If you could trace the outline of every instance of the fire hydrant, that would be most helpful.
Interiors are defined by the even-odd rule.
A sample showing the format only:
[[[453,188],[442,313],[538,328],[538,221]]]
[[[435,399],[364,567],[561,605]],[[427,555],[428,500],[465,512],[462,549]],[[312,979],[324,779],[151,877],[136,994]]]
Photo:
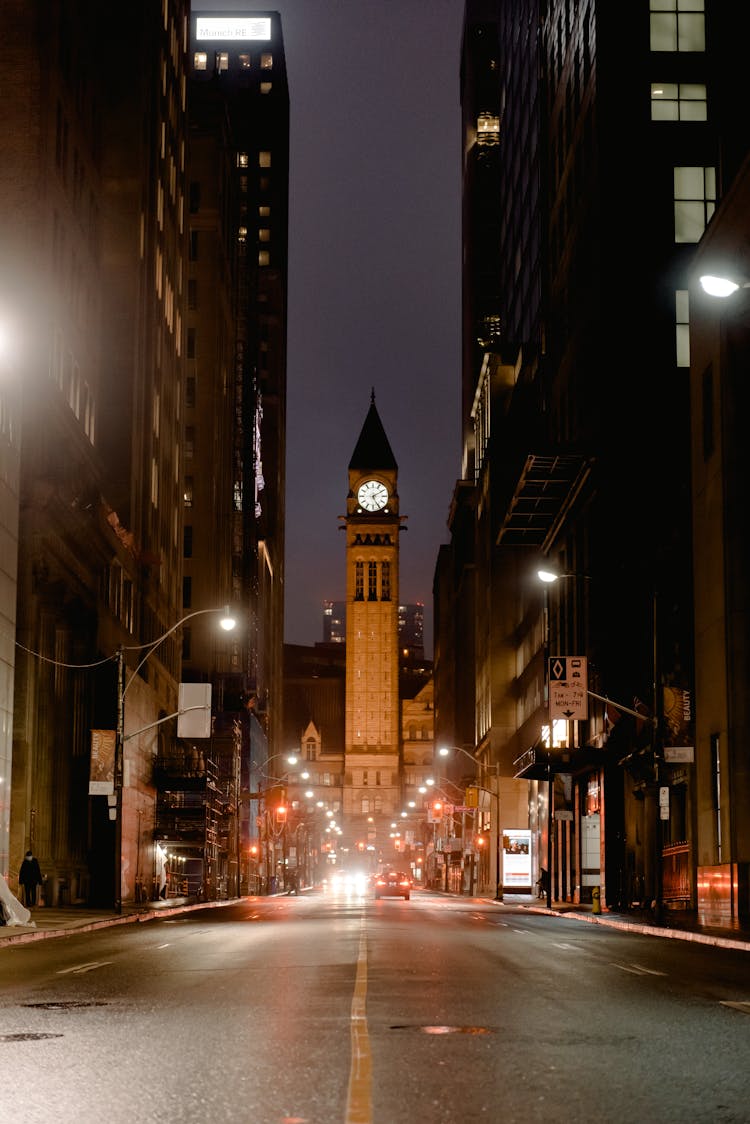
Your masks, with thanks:
[[[600,886],[594,886],[592,889],[592,913],[596,915],[601,914]]]

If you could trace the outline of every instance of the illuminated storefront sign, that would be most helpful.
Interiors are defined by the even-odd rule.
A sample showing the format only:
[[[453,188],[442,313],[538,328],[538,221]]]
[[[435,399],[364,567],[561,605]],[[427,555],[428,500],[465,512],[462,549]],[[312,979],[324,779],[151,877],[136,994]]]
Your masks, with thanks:
[[[196,40],[227,41],[231,40],[242,41],[252,40],[259,41],[266,41],[271,39],[271,19],[267,17],[197,17],[196,24]]]

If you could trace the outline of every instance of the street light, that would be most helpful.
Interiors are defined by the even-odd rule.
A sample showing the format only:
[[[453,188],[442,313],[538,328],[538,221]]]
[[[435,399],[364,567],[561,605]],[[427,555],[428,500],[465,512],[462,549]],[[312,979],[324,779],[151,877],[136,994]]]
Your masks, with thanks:
[[[709,295],[717,298],[724,299],[732,295],[740,289],[746,289],[750,288],[750,281],[743,281],[723,276],[706,274],[699,277],[699,282],[704,291]]]
[[[494,791],[479,784],[472,785],[494,797],[496,826],[496,888],[495,901],[503,901],[503,881],[501,855],[502,836],[500,820],[500,782],[498,765],[489,765],[479,760],[461,746],[439,747],[438,755],[442,757],[449,757],[452,751],[460,752],[470,760],[474,765],[480,769],[480,777],[483,771],[495,776],[496,786]],[[495,773],[489,773],[492,768]]]
[[[125,735],[125,699],[128,691],[141,669],[157,648],[189,620],[199,615],[222,613],[221,627],[228,632],[236,626],[235,618],[230,614],[229,607],[195,610],[185,615],[157,639],[146,644],[131,646],[120,645],[117,652],[117,713],[115,743],[114,778],[115,862],[114,912],[122,913],[122,820],[124,745],[125,741],[180,715],[190,710],[205,709],[204,705],[187,707]],[[125,651],[142,651],[147,649],[129,678],[126,681]]]

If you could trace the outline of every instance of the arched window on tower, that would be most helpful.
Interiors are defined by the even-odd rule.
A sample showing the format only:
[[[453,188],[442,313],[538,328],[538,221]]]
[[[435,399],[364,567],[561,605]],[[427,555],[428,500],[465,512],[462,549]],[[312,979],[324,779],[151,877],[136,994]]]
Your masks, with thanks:
[[[384,561],[381,567],[381,601],[391,601],[390,569],[390,562]]]
[[[357,601],[364,601],[364,563],[359,561],[355,563],[355,590],[354,599]]]
[[[377,564],[372,561],[368,563],[368,601],[377,601]]]

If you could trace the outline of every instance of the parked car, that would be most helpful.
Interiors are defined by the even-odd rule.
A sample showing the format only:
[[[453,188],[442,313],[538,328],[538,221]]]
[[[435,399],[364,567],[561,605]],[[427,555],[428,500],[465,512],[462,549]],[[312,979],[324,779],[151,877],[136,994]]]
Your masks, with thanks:
[[[377,876],[375,880],[375,900],[388,896],[397,896],[409,901],[412,884],[411,878],[403,872],[395,871],[387,871]]]

